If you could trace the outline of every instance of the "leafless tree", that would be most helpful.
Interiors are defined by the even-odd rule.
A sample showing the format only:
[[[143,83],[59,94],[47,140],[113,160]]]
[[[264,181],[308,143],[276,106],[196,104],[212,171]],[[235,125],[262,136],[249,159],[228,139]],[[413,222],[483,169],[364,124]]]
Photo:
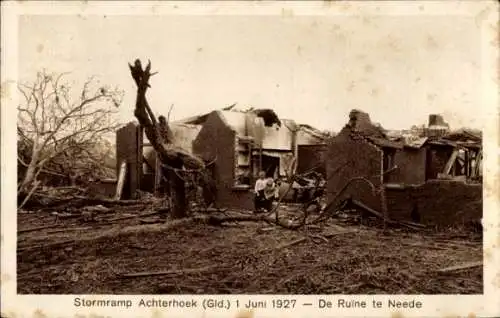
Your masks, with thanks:
[[[168,123],[163,116],[159,121],[152,111],[146,97],[146,91],[150,87],[149,80],[155,73],[151,73],[151,65],[150,61],[144,68],[138,58],[133,65],[129,64],[131,75],[137,86],[137,91],[136,104],[134,114],[140,123],[144,128],[145,133],[161,160],[163,173],[169,181],[169,191],[172,201],[171,215],[175,218],[187,217],[188,200],[186,195],[185,180],[182,175],[188,171],[198,173],[204,171],[206,167],[204,162],[201,158],[178,147],[169,140],[169,130]]]
[[[123,94],[119,89],[100,85],[94,77],[88,79],[80,90],[75,91],[64,79],[66,73],[60,74],[48,74],[45,70],[37,73],[36,79],[29,83],[23,83],[18,86],[23,100],[18,107],[18,143],[23,143],[26,156],[19,156],[20,163],[25,166],[25,173],[19,181],[18,194],[29,194],[38,183],[37,176],[49,165],[59,165],[64,170],[72,170],[79,161],[93,156],[90,150],[101,142],[106,134],[116,129],[117,125],[115,114],[121,102]]]

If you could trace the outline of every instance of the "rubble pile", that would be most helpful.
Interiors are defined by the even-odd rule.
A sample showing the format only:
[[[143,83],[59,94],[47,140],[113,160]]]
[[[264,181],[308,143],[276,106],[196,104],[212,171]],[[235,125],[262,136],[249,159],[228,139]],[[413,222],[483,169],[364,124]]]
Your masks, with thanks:
[[[313,294],[323,293],[362,294],[424,293],[431,294],[455,293],[472,294],[482,293],[482,268],[475,266],[449,270],[448,267],[461,266],[466,260],[482,258],[482,244],[480,238],[472,239],[469,233],[450,232],[432,233],[409,233],[401,229],[390,229],[383,236],[378,229],[362,225],[341,225],[333,220],[305,227],[305,231],[294,231],[262,222],[234,222],[216,226],[198,222],[193,218],[144,225],[145,215],[159,210],[153,201],[148,204],[88,207],[81,210],[93,210],[97,216],[94,223],[86,223],[81,219],[64,218],[56,221],[53,215],[20,214],[18,245],[18,293],[83,294],[94,293],[132,294],[161,294],[278,293]],[[42,224],[59,224],[55,227],[33,229],[33,219]],[[284,206],[280,214],[297,214],[293,207]],[[234,215],[236,211],[224,211],[220,215]]]

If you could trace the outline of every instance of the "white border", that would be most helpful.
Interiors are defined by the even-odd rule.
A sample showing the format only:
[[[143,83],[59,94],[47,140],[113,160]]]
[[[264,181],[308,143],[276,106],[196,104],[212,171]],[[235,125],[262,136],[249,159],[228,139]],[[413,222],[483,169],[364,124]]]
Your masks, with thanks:
[[[386,308],[377,310],[372,308],[352,310],[320,310],[300,306],[290,311],[268,309],[254,311],[256,317],[270,317],[349,316],[353,317],[398,315],[408,317],[415,316],[498,316],[500,312],[500,251],[499,184],[498,171],[500,154],[498,150],[500,133],[498,111],[498,4],[494,1],[453,1],[433,2],[429,1],[397,2],[281,2],[178,2],[47,2],[2,2],[1,21],[2,25],[1,48],[1,129],[1,171],[2,175],[1,210],[1,246],[2,265],[1,282],[2,316],[11,317],[65,317],[78,315],[99,315],[115,317],[141,317],[145,316],[162,317],[178,317],[196,314],[183,309],[177,309],[165,311],[133,308],[134,309],[94,308],[84,310],[73,307],[73,296],[16,296],[16,202],[14,198],[16,190],[16,154],[13,146],[16,142],[16,113],[17,97],[15,86],[17,75],[17,19],[20,14],[55,15],[90,15],[97,14],[118,15],[266,15],[291,17],[301,15],[361,16],[372,15],[456,15],[474,17],[481,26],[482,78],[482,101],[481,110],[486,120],[484,128],[484,226],[485,230],[484,241],[485,258],[484,283],[485,296],[396,296],[401,299],[419,299],[425,304],[422,310],[409,310],[389,312]],[[235,308],[225,311],[211,311],[195,310],[200,317],[235,317]],[[250,298],[272,300],[278,296],[216,296],[210,298],[245,301]],[[324,296],[332,301],[339,297],[370,301],[375,298],[384,301],[395,296]],[[205,299],[209,296],[149,296],[164,299]],[[297,296],[298,303],[307,302],[317,303],[318,296]],[[117,296],[107,295],[107,299],[130,299],[136,302],[141,296]],[[87,298],[101,298],[95,295]]]

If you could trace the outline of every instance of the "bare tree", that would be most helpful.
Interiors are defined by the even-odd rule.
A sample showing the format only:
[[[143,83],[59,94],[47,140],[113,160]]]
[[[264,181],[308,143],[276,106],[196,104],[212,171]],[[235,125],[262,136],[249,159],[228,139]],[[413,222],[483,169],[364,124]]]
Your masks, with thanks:
[[[186,194],[185,181],[182,174],[189,170],[196,172],[201,172],[205,170],[205,162],[200,158],[174,145],[170,139],[169,129],[167,121],[163,116],[159,122],[153,113],[146,98],[146,91],[150,87],[149,82],[150,77],[156,73],[151,73],[151,62],[143,69],[141,62],[137,59],[133,65],[129,65],[132,76],[137,86],[137,91],[136,106],[134,112],[135,116],[144,128],[146,135],[159,156],[162,163],[162,169],[169,182],[170,193],[172,200],[172,204],[171,215],[175,218],[181,218],[187,216],[188,200]]]
[[[30,83],[19,84],[19,90],[23,97],[21,103],[18,107],[18,141],[25,145],[25,150],[28,154],[22,163],[26,168],[24,175],[20,181],[18,194],[29,194],[37,183],[37,176],[50,163],[58,164],[71,170],[83,155],[91,156],[89,150],[92,146],[96,146],[106,134],[116,129],[117,125],[114,115],[121,102],[123,93],[118,89],[100,85],[93,77],[89,78],[78,91],[72,90],[69,84],[63,81],[65,74],[53,75],[43,71],[37,73],[36,79]]]

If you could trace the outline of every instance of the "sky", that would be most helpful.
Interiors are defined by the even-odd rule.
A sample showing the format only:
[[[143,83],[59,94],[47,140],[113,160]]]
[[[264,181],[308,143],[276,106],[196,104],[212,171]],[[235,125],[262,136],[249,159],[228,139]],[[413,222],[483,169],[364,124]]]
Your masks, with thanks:
[[[189,16],[185,15],[155,16],[98,16],[26,15],[19,18],[19,75],[22,80],[31,80],[41,68],[51,72],[72,72],[68,77],[78,89],[88,77],[94,75],[102,82],[122,89],[125,93],[119,116],[121,122],[133,120],[136,88],[126,64],[137,58],[152,60],[152,69],[159,72],[151,80],[151,88],[146,95],[155,113],[165,115],[174,103],[170,120],[177,120],[237,103],[239,107],[273,108],[279,116],[331,131],[339,131],[347,121],[349,111],[355,108],[368,112],[373,120],[387,129],[403,129],[427,123],[429,113],[441,113],[452,128],[466,127],[481,128],[481,117],[478,111],[480,100],[480,30],[473,18],[454,16],[373,16],[369,17],[339,16]]]

